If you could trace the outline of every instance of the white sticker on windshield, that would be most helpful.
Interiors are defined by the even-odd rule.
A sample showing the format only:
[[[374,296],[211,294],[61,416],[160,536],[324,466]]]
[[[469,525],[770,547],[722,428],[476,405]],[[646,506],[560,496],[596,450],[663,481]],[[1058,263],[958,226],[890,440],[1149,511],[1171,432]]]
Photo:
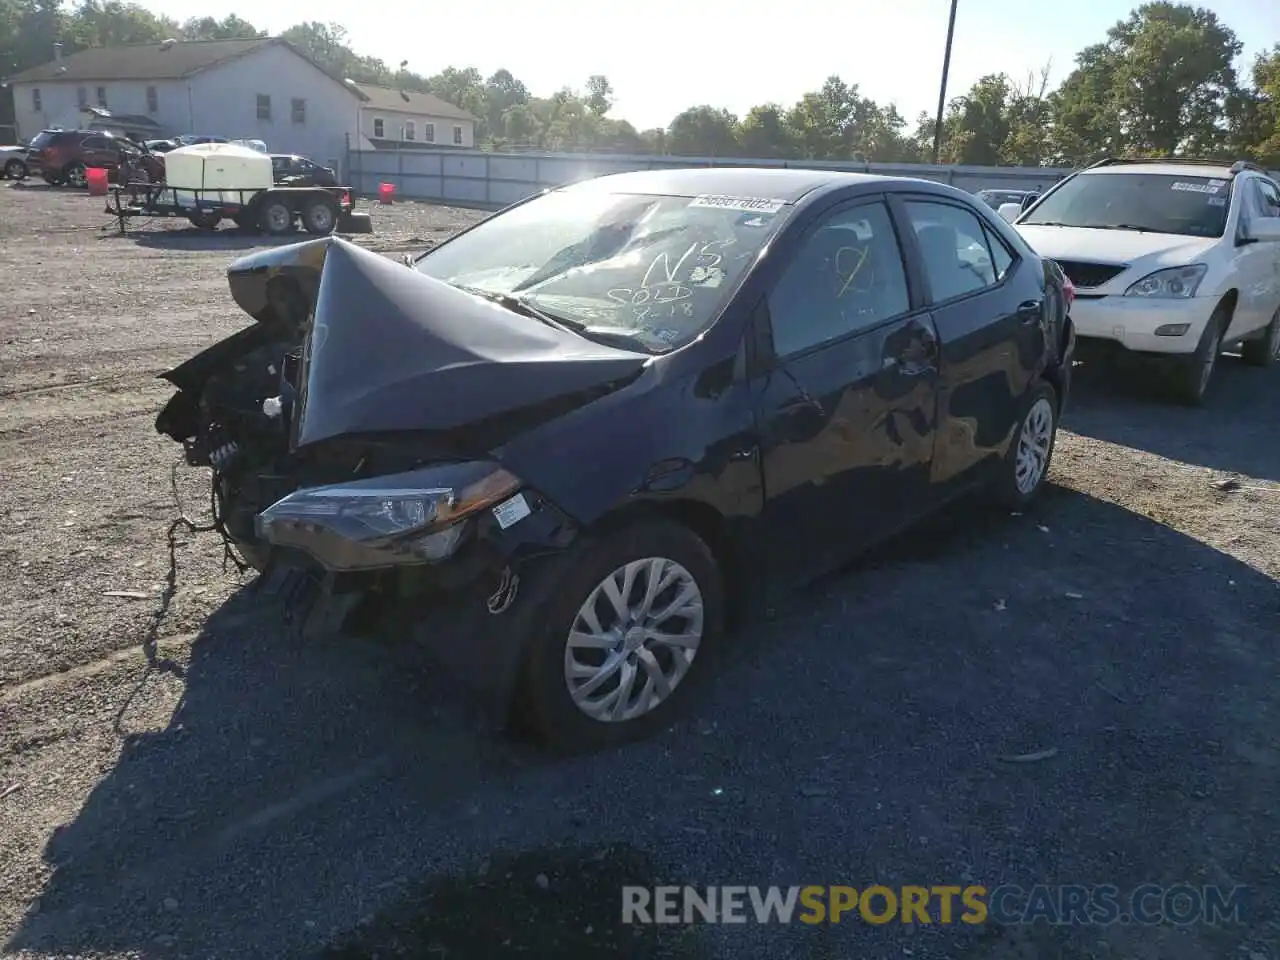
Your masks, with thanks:
[[[1226,206],[1227,202],[1226,197],[1210,197],[1207,202],[1209,206],[1222,207]]]
[[[1212,181],[1205,183],[1179,182],[1172,183],[1172,190],[1176,191],[1212,194],[1217,194],[1224,184],[1215,185],[1216,181]]]
[[[782,201],[762,198],[746,198],[711,195],[701,195],[694,198],[688,206],[699,208],[712,208],[757,213],[777,213],[784,205]]]
[[[524,495],[520,493],[493,508],[492,512],[500,527],[505,530],[529,515],[531,510]]]
[[[1212,179],[1208,181],[1209,185],[1220,188],[1226,185],[1226,181],[1222,180]]]

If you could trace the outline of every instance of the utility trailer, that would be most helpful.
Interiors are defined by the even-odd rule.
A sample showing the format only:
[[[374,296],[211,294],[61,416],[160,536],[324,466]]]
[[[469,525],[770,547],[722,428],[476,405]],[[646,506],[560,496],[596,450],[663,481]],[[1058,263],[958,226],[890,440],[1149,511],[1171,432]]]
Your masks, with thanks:
[[[164,181],[159,183],[132,183],[110,190],[106,211],[117,219],[121,234],[126,233],[126,221],[133,217],[184,217],[201,230],[215,230],[223,219],[229,219],[242,229],[258,231],[270,235],[290,234],[299,222],[308,233],[324,236],[334,231],[367,233],[373,231],[368,215],[352,214],[352,193],[348,187],[283,187],[275,184],[271,157],[252,149],[231,143],[203,143],[177,149],[164,155]]]
[[[120,235],[127,234],[127,220],[137,217],[183,217],[202,230],[215,230],[223,220],[231,220],[239,229],[277,236],[293,232],[299,223],[311,235],[326,235],[336,231],[347,233],[372,233],[372,224],[368,214],[352,212],[352,196],[349,188],[293,187],[241,190],[194,190],[153,183],[132,183],[127,185],[110,187],[106,212],[118,221]]]

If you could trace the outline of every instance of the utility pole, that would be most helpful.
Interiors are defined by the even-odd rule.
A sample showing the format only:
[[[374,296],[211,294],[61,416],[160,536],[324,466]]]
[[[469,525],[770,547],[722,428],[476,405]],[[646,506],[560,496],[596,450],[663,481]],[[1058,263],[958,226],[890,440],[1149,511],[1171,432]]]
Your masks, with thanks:
[[[937,164],[939,160],[942,129],[946,100],[946,95],[958,0],[951,0],[950,13],[942,71],[938,105],[935,123],[935,129],[933,149],[933,163]]]

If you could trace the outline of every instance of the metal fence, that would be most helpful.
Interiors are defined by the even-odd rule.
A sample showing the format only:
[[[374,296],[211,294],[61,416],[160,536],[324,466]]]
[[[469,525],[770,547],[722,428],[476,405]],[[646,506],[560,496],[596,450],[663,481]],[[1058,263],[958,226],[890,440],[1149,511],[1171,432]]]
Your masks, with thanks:
[[[391,183],[399,197],[496,208],[521,200],[544,189],[610,173],[688,167],[761,166],[765,167],[833,170],[916,177],[948,183],[970,192],[985,189],[1042,190],[1073,171],[1059,168],[993,167],[725,158],[534,153],[493,153],[473,150],[427,149],[397,150],[348,150],[345,171],[351,185],[361,194],[376,194],[380,183]]]

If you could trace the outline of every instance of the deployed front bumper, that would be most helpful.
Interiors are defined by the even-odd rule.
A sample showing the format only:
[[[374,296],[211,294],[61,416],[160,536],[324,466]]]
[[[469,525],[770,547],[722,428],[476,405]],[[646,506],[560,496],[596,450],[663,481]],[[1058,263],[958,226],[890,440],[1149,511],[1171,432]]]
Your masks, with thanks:
[[[1190,354],[1195,351],[1205,328],[1218,304],[1217,297],[1197,297],[1180,300],[1116,296],[1078,297],[1072,305],[1071,315],[1075,324],[1077,336],[1083,339],[1110,341],[1133,352],[1167,354]]]

